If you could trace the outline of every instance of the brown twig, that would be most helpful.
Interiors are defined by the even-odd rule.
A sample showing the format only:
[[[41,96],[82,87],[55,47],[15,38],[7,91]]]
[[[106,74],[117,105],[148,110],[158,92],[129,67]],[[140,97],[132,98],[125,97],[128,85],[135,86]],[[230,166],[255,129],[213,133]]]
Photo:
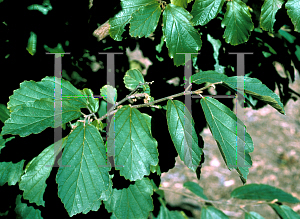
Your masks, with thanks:
[[[97,37],[98,41],[100,41],[105,38],[105,37],[109,35],[109,28],[110,30],[109,20],[108,20],[100,26],[93,32],[93,36]]]

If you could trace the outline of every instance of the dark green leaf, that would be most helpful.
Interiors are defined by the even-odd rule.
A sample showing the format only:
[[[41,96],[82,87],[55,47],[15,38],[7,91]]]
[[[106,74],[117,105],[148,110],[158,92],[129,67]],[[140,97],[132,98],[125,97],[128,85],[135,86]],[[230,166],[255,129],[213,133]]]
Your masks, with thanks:
[[[170,211],[166,206],[162,205],[160,205],[160,209],[159,213],[157,217],[154,217],[154,219],[188,219],[188,218],[183,211],[179,212],[180,211]]]
[[[93,97],[93,93],[91,89],[85,88],[84,88],[82,92],[83,92],[84,96],[87,96],[88,107],[90,108],[93,113],[94,111],[94,113],[98,111],[99,107],[99,99]]]
[[[20,137],[25,137],[31,134],[37,134],[43,131],[48,127],[56,128],[63,124],[73,120],[79,118],[81,114],[80,112],[80,108],[69,103],[69,101],[62,101],[62,110],[59,114],[55,114],[54,107],[54,99],[47,98],[43,98],[34,102],[29,102],[25,105],[22,105],[20,109],[11,113],[11,117],[6,121],[1,133],[2,135],[9,134],[20,135]],[[61,122],[59,120],[61,115]]]
[[[225,162],[229,169],[230,169],[229,165],[236,165],[236,167],[232,167],[239,173],[243,183],[245,183],[249,172],[249,168],[252,164],[251,158],[249,154],[254,151],[253,142],[250,136],[246,131],[246,128],[241,120],[237,118],[235,114],[226,106],[221,103],[217,100],[213,98],[207,97],[203,97],[200,101],[207,122],[211,132],[216,141],[222,156]],[[241,129],[244,131],[242,137],[237,130]],[[244,149],[241,151],[239,147]]]
[[[35,209],[31,206],[27,206],[27,204],[21,202],[21,195],[17,195],[16,202],[15,201],[16,206],[14,210],[15,210],[17,218],[28,219],[26,218],[39,219],[43,219],[43,217],[41,215],[41,211],[37,209]]]
[[[112,18],[109,19],[110,29],[109,28],[109,33],[112,38],[117,41],[121,41],[122,39],[122,33],[126,30],[124,29],[126,25],[130,20],[133,13],[135,12],[141,7],[153,2],[153,0],[121,0],[121,5],[122,9]]]
[[[206,219],[229,219],[229,217],[221,211],[218,209],[212,206],[203,206],[201,210],[201,218]]]
[[[48,76],[44,78],[40,82],[30,81],[25,81],[20,84],[20,89],[14,90],[13,95],[9,97],[9,101],[7,107],[11,112],[19,108],[17,107],[21,105],[25,105],[29,102],[34,102],[35,100],[39,100],[43,98],[54,98],[54,87],[61,87],[62,93],[62,100],[67,100],[73,105],[82,108],[89,104],[88,103],[86,98],[81,98],[83,94],[68,81],[51,76]],[[57,92],[61,92],[60,90]]]
[[[183,186],[190,190],[192,192],[196,195],[204,199],[208,200],[208,199],[204,193],[203,192],[203,188],[201,188],[198,184],[194,182],[188,181],[189,182],[185,182]]]
[[[251,19],[251,15],[248,8],[246,4],[240,0],[233,0],[235,1],[231,1],[227,2],[227,7],[226,12],[224,16],[224,18],[221,23],[222,27],[226,26],[226,28],[223,37],[227,43],[229,43],[232,45],[236,45],[241,44],[247,42],[250,36],[250,32],[254,30],[254,25]]]
[[[6,142],[7,142],[15,138],[14,136],[6,139],[5,138],[4,140],[2,135],[0,135],[0,155],[1,153],[1,148],[2,150],[5,146]]]
[[[23,172],[23,167],[25,160],[21,160],[21,161],[15,164],[11,162],[0,162],[0,186],[3,186],[7,181],[8,185],[14,185],[19,181],[21,176]]]
[[[120,108],[111,120],[113,122],[110,124],[109,135],[107,142],[107,152],[109,156],[113,156],[113,149],[115,152],[115,161],[116,169],[120,170],[120,175],[124,176],[127,179],[134,181],[138,179],[142,179],[145,175],[150,175],[150,166],[156,166],[158,163],[158,158],[157,141],[152,136],[151,129],[147,120],[143,114],[142,114],[136,109],[127,105]]]
[[[271,201],[277,198],[279,202],[297,203],[300,202],[298,199],[278,188],[269,185],[263,184],[249,184],[244,186],[239,187],[232,191],[231,196],[231,197],[236,198],[243,199],[260,200]]]
[[[259,80],[255,78],[246,77],[242,76],[235,76],[231,77],[226,78],[223,83],[236,91],[240,91],[240,87],[237,86],[244,86],[244,92],[255,97],[256,98],[270,105],[274,108],[281,113],[285,115],[284,107],[279,98],[278,95],[273,92],[265,85]]]
[[[277,12],[281,7],[284,2],[283,0],[265,0],[263,5],[261,9],[260,22],[260,27],[264,30],[271,32],[273,32],[273,27],[276,20],[275,17]]]
[[[31,31],[30,34],[30,36],[28,40],[27,48],[26,48],[29,53],[33,56],[36,52],[37,36],[34,32]]]
[[[126,73],[123,80],[126,88],[130,89],[128,90],[133,90],[141,83],[145,83],[144,78],[140,71],[136,69],[131,69],[126,72]],[[141,87],[144,91],[145,93],[150,94],[150,89],[149,85],[142,85]]]
[[[202,43],[200,35],[197,31],[193,26],[192,21],[191,23],[192,15],[188,11],[181,7],[172,4],[168,4],[165,9],[163,13],[163,32],[166,42],[167,47],[169,50],[169,56],[174,59],[174,64],[177,66],[185,64],[185,54],[176,54],[178,53],[198,53],[201,47]],[[191,56],[195,58],[195,54]]]
[[[300,215],[298,214],[294,211],[290,207],[285,205],[269,204],[275,211],[280,218],[285,219],[300,219]]]
[[[109,176],[108,172],[110,169],[106,162],[106,150],[101,136],[98,130],[92,125],[80,123],[69,135],[67,142],[62,155],[62,163],[56,176],[56,181],[58,185],[58,194],[71,218],[74,214],[81,213],[87,214],[91,210],[96,211],[100,208],[101,202],[101,198],[109,188]]]
[[[21,178],[19,185],[20,190],[23,190],[23,198],[29,200],[30,203],[35,203],[39,205],[45,206],[45,201],[44,203],[43,197],[46,187],[46,181],[49,176],[56,157],[59,152],[63,149],[66,143],[67,138],[63,138],[54,144],[51,145],[45,149],[36,157],[31,160],[27,165],[24,171],[24,175]],[[59,146],[61,143],[61,148],[55,148]]]
[[[255,212],[250,211],[249,213],[247,212],[245,212],[245,219],[264,219],[264,217],[263,217],[257,213]]]
[[[107,211],[113,213],[113,218],[124,219],[135,219],[148,218],[149,212],[153,210],[154,206],[153,207],[153,202],[151,196],[153,193],[153,188],[151,183],[148,178],[142,178],[141,180],[137,180],[134,185],[130,185],[128,188],[119,190],[115,189],[112,189],[112,193],[110,194],[110,198],[106,201],[104,201],[105,207]]]
[[[298,0],[288,0],[285,5],[286,10],[287,8],[287,13],[291,20],[294,26],[294,30],[298,32],[300,32],[300,5]]]
[[[187,167],[196,172],[197,167],[200,163],[202,153],[202,149],[198,146],[198,137],[194,127],[194,121],[190,113],[183,103],[179,101],[175,100],[168,100],[167,105],[167,112],[166,116],[167,116],[168,129],[173,142],[175,146],[176,150],[179,155],[181,160],[184,162]]]
[[[202,26],[206,24],[211,20],[215,18],[222,8],[223,4],[224,4],[225,0],[196,0],[192,8],[191,14],[193,17],[192,22],[196,25],[202,25]]]
[[[199,72],[191,76],[191,79],[190,77],[189,82],[197,84],[207,83],[205,82],[214,83],[223,81],[228,78],[227,77],[225,74],[222,74],[215,71],[205,71],[203,72]]]
[[[4,104],[0,104],[0,119],[3,123],[10,117],[10,113],[6,106]]]
[[[159,4],[157,0],[152,0],[152,2],[146,5],[141,7],[135,12],[134,12],[130,21],[130,35],[134,37],[143,37],[143,36],[147,37],[152,33],[153,33],[157,26],[161,12],[161,9]]]

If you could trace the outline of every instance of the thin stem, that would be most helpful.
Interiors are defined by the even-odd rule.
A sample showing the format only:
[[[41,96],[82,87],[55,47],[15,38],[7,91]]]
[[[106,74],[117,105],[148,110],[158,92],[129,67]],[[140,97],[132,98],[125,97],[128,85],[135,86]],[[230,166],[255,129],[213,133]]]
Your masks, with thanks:
[[[247,210],[243,209],[243,207],[247,205],[251,205],[268,204],[273,204],[276,200],[271,201],[269,202],[263,201],[259,201],[251,202],[243,204],[234,204],[228,203],[233,199],[225,200],[228,202],[223,201],[219,201],[207,200],[200,197],[191,195],[184,193],[175,191],[172,189],[161,187],[158,188],[158,189],[172,192],[173,193],[177,194],[190,198],[199,202],[205,202],[217,204],[224,205],[226,205],[238,207],[245,211]]]
[[[174,95],[170,95],[170,96],[159,99],[152,102],[138,105],[131,106],[131,108],[139,108],[153,105],[159,102],[165,101],[166,100],[173,99],[173,98],[185,95],[197,94],[198,95],[204,90],[212,86],[213,85],[215,85],[223,83],[224,82],[215,82],[217,83],[213,83],[199,89],[195,91],[191,91],[185,92],[185,91]],[[100,120],[102,120],[116,113],[117,111],[118,110],[113,110],[115,107],[126,101],[131,95],[132,94],[128,94],[124,99],[117,103],[116,104],[114,108],[112,107],[106,114],[99,119]],[[152,83],[150,82],[145,82],[148,83]],[[138,88],[137,86],[136,90]]]

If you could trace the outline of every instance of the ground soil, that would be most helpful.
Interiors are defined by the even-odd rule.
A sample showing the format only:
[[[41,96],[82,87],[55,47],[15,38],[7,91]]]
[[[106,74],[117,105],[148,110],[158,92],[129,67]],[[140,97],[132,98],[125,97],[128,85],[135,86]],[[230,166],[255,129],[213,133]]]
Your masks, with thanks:
[[[249,108],[244,108],[244,116],[243,120],[254,143],[254,152],[250,154],[252,159],[253,164],[249,171],[247,184],[254,183],[260,184],[261,183],[277,187],[287,192],[300,199],[300,158],[300,100],[294,102],[291,98],[285,107],[286,115],[283,115],[269,105],[256,111]],[[208,128],[205,128],[201,134],[205,143],[204,147],[205,161],[202,168],[201,175],[201,179],[197,181],[196,174],[186,167],[179,157],[177,157],[175,167],[167,173],[162,173],[162,186],[173,191],[165,191],[165,195],[168,202],[171,206],[182,206],[185,202],[198,206],[203,204],[183,195],[194,195],[182,186],[185,181],[192,181],[197,183],[203,188],[206,195],[210,200],[220,200],[223,204],[213,204],[231,218],[244,218],[244,212],[237,206],[246,202],[234,199],[229,202],[225,200],[230,199],[230,193],[236,188],[243,185],[236,170],[229,171],[222,158],[219,149]],[[269,206],[265,205],[251,205],[243,208],[248,211],[254,211],[260,214],[267,219],[275,219],[279,218]],[[289,87],[300,94],[300,80],[297,73],[296,81]],[[300,214],[300,204],[294,204],[284,203]],[[192,212],[195,218],[200,218],[201,213],[200,209],[193,208]],[[236,204],[236,206],[228,205],[226,203]],[[277,95],[279,90],[274,90]]]

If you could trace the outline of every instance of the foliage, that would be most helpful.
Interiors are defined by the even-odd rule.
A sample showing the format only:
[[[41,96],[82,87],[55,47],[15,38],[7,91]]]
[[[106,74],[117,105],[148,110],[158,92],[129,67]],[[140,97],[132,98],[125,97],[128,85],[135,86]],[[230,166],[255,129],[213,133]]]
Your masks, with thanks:
[[[72,65],[78,69],[70,74],[63,70],[63,78],[55,76],[46,76],[39,80],[23,81],[10,97],[8,103],[0,105],[0,119],[3,124],[0,136],[0,152],[6,150],[15,137],[2,138],[6,135],[17,135],[23,139],[33,134],[38,135],[52,128],[63,128],[67,134],[49,146],[39,149],[37,156],[12,162],[0,161],[0,185],[17,185],[22,194],[15,197],[15,215],[20,218],[43,218],[43,212],[39,206],[47,206],[44,196],[50,175],[55,174],[58,195],[69,217],[101,211],[107,213],[104,217],[137,219],[142,218],[188,218],[184,212],[171,210],[166,205],[163,188],[159,186],[161,173],[166,172],[174,166],[174,158],[178,155],[185,165],[194,172],[199,180],[201,173],[201,166],[204,161],[204,143],[199,130],[199,123],[207,124],[218,146],[223,159],[229,170],[236,169],[243,184],[246,184],[252,161],[250,154],[254,149],[253,142],[243,123],[226,103],[205,95],[208,89],[213,87],[215,91],[245,97],[246,107],[258,108],[268,104],[285,116],[284,106],[290,98],[296,99],[292,94],[300,95],[288,87],[289,81],[295,81],[294,69],[291,65],[292,60],[296,69],[300,69],[299,41],[296,36],[300,29],[299,24],[300,10],[297,0],[267,0],[262,4],[255,1],[248,4],[240,0],[225,1],[199,0],[174,0],[170,2],[151,0],[121,0],[120,4],[114,8],[114,12],[105,25],[100,25],[101,41],[107,33],[110,37],[103,51],[128,48],[127,40],[154,37],[157,63],[169,56],[175,66],[190,66],[193,61],[193,74],[180,86],[181,92],[168,94],[172,89],[145,81],[146,74],[142,74],[143,63],[137,62],[137,68],[128,68],[116,85],[97,81],[95,92],[90,88],[85,88],[85,75],[80,76],[78,72],[83,71],[81,63],[85,57],[91,70],[100,65],[87,49],[79,59],[77,54],[72,57]],[[258,204],[267,204],[282,218],[300,218],[298,214],[281,202],[298,203],[298,199],[278,188],[263,184],[248,184],[237,188],[231,192],[231,197],[236,199],[259,200]],[[234,65],[221,61],[225,50],[241,44],[248,48],[254,48],[259,57],[266,59],[265,63],[254,63],[246,76],[237,76]],[[201,204],[201,218],[229,218],[226,214],[213,205],[214,201],[208,199],[199,185],[193,182],[185,182],[184,186],[192,192]],[[284,78],[277,74],[273,81],[258,78],[257,72],[267,69],[269,64],[281,58],[286,69]],[[289,33],[283,28],[276,28],[276,15],[284,6],[295,32]],[[60,59],[67,49],[70,42],[66,40],[64,45],[58,42],[52,45],[44,41],[43,48],[48,52],[55,54],[55,60]],[[37,11],[49,17],[58,6],[45,0],[42,5],[34,4],[26,7],[29,12]],[[37,56],[42,47],[37,47],[37,36],[40,31],[30,30],[26,49],[31,56]],[[202,66],[198,54],[200,49],[206,51],[210,41],[213,56],[209,57],[215,60],[215,68]],[[192,115],[191,110],[184,102],[182,98],[191,95],[200,97],[196,102],[199,111],[203,112],[203,117]],[[249,212],[242,208],[245,212],[245,218],[264,218],[256,212]],[[194,91],[188,91],[192,84],[196,86],[205,84]],[[276,83],[279,88],[279,96],[274,93]],[[55,92],[61,92],[61,99],[57,100]],[[55,164],[60,164],[56,174],[53,170]],[[209,25],[213,22],[218,22],[219,28]],[[237,145],[243,145],[243,151],[238,151]],[[160,75],[155,75],[154,80],[162,79]],[[100,93],[101,101],[93,93]],[[242,136],[236,129],[244,130]],[[225,27],[224,33],[221,38],[221,30]],[[188,61],[184,54],[190,54]],[[57,154],[62,155],[56,162]],[[5,59],[9,58],[9,54],[5,54]],[[118,78],[122,72],[118,69]],[[158,94],[165,95],[160,99]],[[89,8],[93,8],[92,0]],[[133,104],[141,100],[141,104]],[[0,216],[6,216],[8,211]],[[5,1],[0,3],[7,6]],[[130,104],[124,105],[127,100]]]

